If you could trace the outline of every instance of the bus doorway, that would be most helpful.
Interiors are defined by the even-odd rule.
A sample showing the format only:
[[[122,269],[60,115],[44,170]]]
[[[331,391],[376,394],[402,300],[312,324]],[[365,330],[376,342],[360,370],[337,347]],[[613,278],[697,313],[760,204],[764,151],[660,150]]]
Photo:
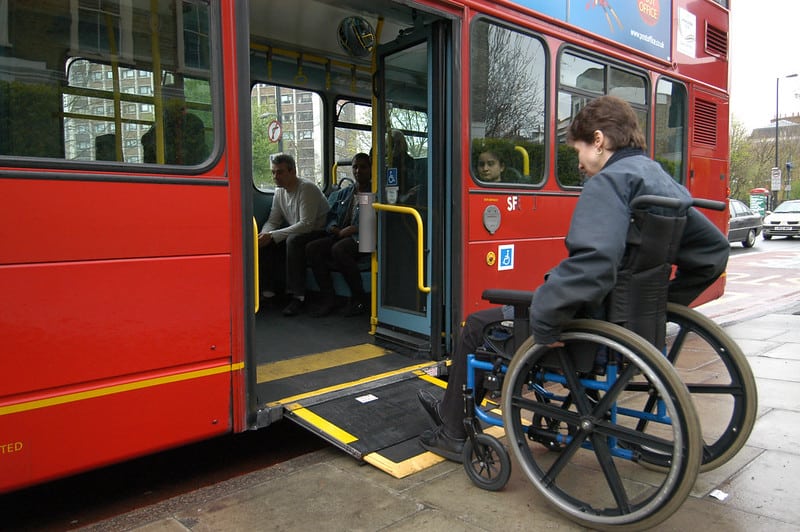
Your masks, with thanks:
[[[443,176],[448,163],[445,146],[451,143],[444,135],[449,99],[445,95],[449,25],[442,16],[379,1],[371,5],[383,15],[369,17],[357,8],[362,2],[329,3],[305,0],[292,4],[250,4],[250,137],[252,145],[252,190],[245,191],[244,203],[253,205],[250,235],[257,233],[267,220],[276,190],[270,171],[270,156],[279,152],[295,156],[298,176],[315,182],[330,199],[353,181],[350,161],[356,153],[371,153],[373,160],[372,184],[375,191],[376,247],[363,274],[371,302],[368,313],[348,317],[341,308],[321,317],[312,312],[319,293],[310,268],[303,312],[287,317],[281,305],[256,295],[260,302],[248,332],[248,426],[260,428],[285,417],[305,427],[350,454],[399,478],[442,460],[420,448],[417,438],[430,424],[416,396],[423,387],[438,394],[443,387],[442,332],[444,240],[446,212],[434,205],[448,205]],[[336,40],[336,23],[328,34],[320,31],[327,21],[345,21],[351,31],[363,31],[372,24],[377,45],[366,55],[352,54]],[[258,276],[259,249],[250,240],[252,290],[269,280]],[[309,23],[309,30],[288,31],[278,22],[288,18]],[[349,294],[338,294],[337,298],[344,304]],[[396,138],[399,148],[386,140]],[[366,33],[357,40],[366,43]]]

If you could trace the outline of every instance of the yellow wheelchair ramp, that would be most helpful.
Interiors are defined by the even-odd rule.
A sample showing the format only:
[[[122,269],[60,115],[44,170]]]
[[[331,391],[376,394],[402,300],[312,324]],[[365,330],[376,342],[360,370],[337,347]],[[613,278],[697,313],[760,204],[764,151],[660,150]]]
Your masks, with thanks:
[[[439,374],[441,363],[427,361],[416,363],[408,357],[371,344],[366,344],[259,366],[258,376],[259,396],[283,394],[267,403],[267,409],[283,408],[283,416],[306,428],[357,459],[373,465],[397,478],[402,478],[445,460],[425,450],[419,445],[418,436],[431,427],[431,421],[417,399],[417,390],[426,389],[440,397],[447,383],[433,376]]]

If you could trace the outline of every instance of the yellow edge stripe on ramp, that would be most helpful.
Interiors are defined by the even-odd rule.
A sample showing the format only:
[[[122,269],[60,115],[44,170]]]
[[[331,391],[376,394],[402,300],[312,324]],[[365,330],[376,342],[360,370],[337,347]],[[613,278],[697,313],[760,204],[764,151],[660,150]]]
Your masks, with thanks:
[[[257,383],[263,383],[304,374],[310,372],[329,368],[379,357],[387,353],[387,350],[373,344],[361,344],[358,345],[306,356],[259,365],[257,369]]]
[[[419,378],[435,385],[441,388],[446,389],[447,385],[447,382],[437,377],[432,376],[423,371],[415,372]]]
[[[420,447],[421,452],[417,455],[400,462],[394,462],[379,453],[380,451],[374,452],[364,456],[364,461],[385,472],[396,478],[400,479],[433,466],[446,460],[444,458],[429,451],[425,451]],[[504,427],[491,426],[484,429],[483,432],[499,439],[505,436]]]
[[[356,436],[352,435],[318,415],[305,408],[294,409],[292,413],[318,429],[325,434],[327,434],[341,442],[348,445],[358,440]]]
[[[364,461],[385,472],[396,478],[400,479],[433,466],[446,460],[444,458],[428,451],[422,451],[421,454],[412,457],[401,462],[397,463],[383,456],[378,452],[369,453],[363,457]]]
[[[282,405],[288,410],[292,411],[303,406],[298,404],[288,404],[311,397],[313,397],[363,384],[406,373],[413,373],[417,376],[417,370],[424,374],[422,369],[435,366],[437,362],[425,362],[422,363],[375,375],[352,381],[342,383],[332,386],[280,399],[270,403],[266,406],[275,406]]]

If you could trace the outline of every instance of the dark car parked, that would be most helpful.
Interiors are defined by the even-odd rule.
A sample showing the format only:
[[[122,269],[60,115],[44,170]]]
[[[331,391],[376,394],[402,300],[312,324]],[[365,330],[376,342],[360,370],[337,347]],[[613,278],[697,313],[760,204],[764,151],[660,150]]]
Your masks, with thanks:
[[[756,241],[756,237],[761,233],[763,225],[762,217],[748,208],[745,204],[738,200],[730,199],[729,204],[730,221],[729,223],[728,238],[729,242],[741,242],[745,248],[749,248],[753,247]]]

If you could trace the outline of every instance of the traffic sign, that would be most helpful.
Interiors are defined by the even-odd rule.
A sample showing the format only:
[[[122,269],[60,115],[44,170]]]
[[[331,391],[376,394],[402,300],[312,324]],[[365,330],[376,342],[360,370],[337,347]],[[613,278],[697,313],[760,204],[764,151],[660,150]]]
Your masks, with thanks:
[[[773,167],[771,170],[771,190],[775,191],[780,190],[781,180],[782,175],[780,167]]]

